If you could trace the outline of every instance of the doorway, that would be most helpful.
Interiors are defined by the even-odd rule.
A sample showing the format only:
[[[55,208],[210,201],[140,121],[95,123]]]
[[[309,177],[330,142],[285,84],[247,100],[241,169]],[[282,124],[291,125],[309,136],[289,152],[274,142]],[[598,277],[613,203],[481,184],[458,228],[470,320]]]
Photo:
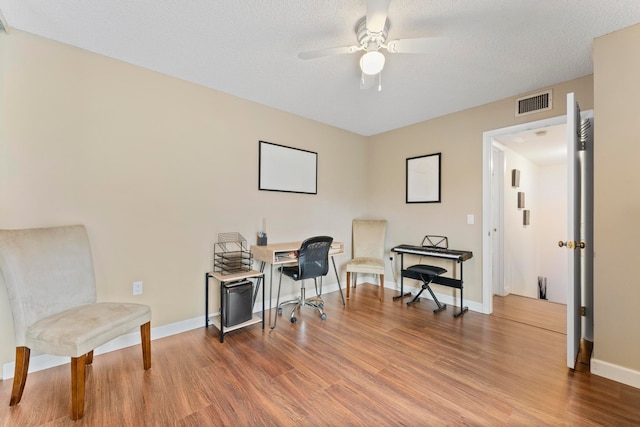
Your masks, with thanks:
[[[563,304],[567,303],[567,287],[568,267],[565,252],[558,247],[558,240],[567,233],[567,156],[566,123],[561,124],[535,128],[516,133],[494,136],[493,141],[493,164],[503,162],[498,168],[506,178],[501,186],[493,185],[492,192],[502,192],[502,196],[493,198],[504,201],[499,211],[493,210],[493,234],[501,234],[504,249],[501,257],[494,257],[493,268],[503,275],[502,286],[493,289],[493,293],[502,296],[511,294]],[[494,181],[501,182],[499,178],[494,170]],[[501,156],[496,155],[501,150]]]
[[[563,131],[566,121],[566,115],[490,131],[483,133],[483,313],[493,313],[493,293],[507,294],[512,292],[534,298],[539,296],[538,274],[540,262],[538,249],[540,237],[536,234],[533,226],[536,221],[545,221],[542,209],[532,210],[536,199],[534,188],[541,180],[549,177],[549,173],[541,174],[533,162],[524,158],[523,153],[527,151],[524,147],[528,145],[532,154],[537,149],[540,159],[546,156],[566,159],[566,137],[563,144],[551,143],[551,136]],[[561,213],[555,212],[553,216],[559,218],[558,227],[565,227],[560,231],[547,231],[557,239],[565,235],[567,211]],[[561,253],[553,253],[554,247],[546,248],[544,253],[556,260],[565,258]],[[521,177],[519,183],[512,182],[512,172],[515,168]],[[566,304],[566,269],[561,280],[564,285],[564,296]],[[566,188],[566,170],[564,182],[556,182],[556,188]],[[505,178],[503,184],[497,184],[496,176]],[[514,259],[519,259],[519,265],[511,265]],[[527,138],[533,141],[526,145]],[[529,193],[529,204],[527,204],[527,193]],[[508,261],[510,268],[504,268]],[[502,196],[499,188],[504,188]]]

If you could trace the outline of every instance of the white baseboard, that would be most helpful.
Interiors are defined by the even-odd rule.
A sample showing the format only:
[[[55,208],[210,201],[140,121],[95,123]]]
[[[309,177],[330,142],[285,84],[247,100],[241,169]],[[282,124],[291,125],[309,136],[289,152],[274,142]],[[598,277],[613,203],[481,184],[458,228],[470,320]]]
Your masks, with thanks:
[[[618,382],[640,389],[640,372],[627,368],[596,359],[591,359],[591,373]],[[157,327],[151,328],[151,340],[162,338],[202,327],[205,321],[203,316],[197,317]],[[94,354],[98,355],[135,345],[140,344],[140,335],[139,331],[135,331],[117,338],[95,349]],[[30,358],[29,373],[69,363],[71,358],[51,355],[41,354]],[[12,379],[14,375],[15,362],[3,363],[2,380]],[[469,301],[464,303],[471,311],[482,312],[482,304],[473,301]],[[453,296],[436,293],[436,295],[441,302],[448,304],[453,304]],[[337,283],[324,286],[324,294],[339,291]],[[421,287],[411,286],[404,286],[405,290],[414,294],[419,291]],[[399,284],[386,281],[385,288],[399,290]],[[260,304],[256,304],[254,312],[261,311]],[[431,299],[431,295],[422,293],[425,298]],[[341,288],[345,293],[345,283]],[[219,313],[212,313],[211,316],[219,315]],[[270,302],[265,301],[267,308]],[[282,296],[286,298],[294,295]],[[275,306],[275,299],[271,305]]]
[[[151,328],[151,339],[154,340],[195,329],[204,326],[204,316],[198,317],[156,327]],[[121,336],[95,349],[94,355],[102,354],[140,344],[140,331],[132,331],[131,333]],[[29,366],[29,373],[69,363],[71,358],[66,357],[43,354],[31,356]],[[15,362],[9,362],[2,365],[2,380],[14,378]],[[323,285],[323,293],[326,294],[339,291],[338,283],[332,283]],[[454,303],[452,295],[435,294],[440,301],[450,305]],[[465,303],[469,310],[481,312],[482,304],[470,301]],[[386,281],[384,288],[399,289],[399,284]],[[421,288],[410,286],[404,286],[405,291],[417,292]],[[282,295],[281,299],[295,298],[296,294]],[[265,305],[269,307],[268,292],[266,288]],[[257,303],[254,312],[261,311],[261,305]],[[346,291],[346,283],[341,283],[344,296]],[[271,306],[275,306],[276,299],[272,297]],[[423,297],[432,299],[427,292]],[[209,314],[216,317],[220,312]],[[371,281],[364,279],[363,283]]]
[[[184,332],[204,326],[204,316],[199,317],[173,323],[157,327],[151,328],[151,339],[153,340]],[[99,355],[131,346],[140,344],[141,340],[139,331],[134,331],[128,334],[123,335],[101,346],[97,347],[94,351],[94,355]],[[29,373],[34,372],[61,365],[70,363],[70,357],[57,356],[45,354],[39,354],[30,358],[29,367]],[[3,380],[14,378],[15,362],[3,363],[2,376]]]
[[[192,330],[204,326],[205,322],[204,316],[198,317],[156,327],[152,327],[151,332],[151,340],[157,339]],[[128,334],[119,337],[101,346],[97,347],[94,351],[94,355],[102,354],[128,347],[140,344],[140,332],[136,330]],[[57,356],[45,354],[39,354],[31,356],[29,366],[29,373],[38,371],[65,364],[70,363],[70,357]],[[14,378],[15,362],[3,363],[2,370],[2,380]],[[337,283],[324,285],[323,288],[323,293],[327,294],[339,290]],[[266,288],[265,299],[265,309],[269,307],[268,294],[269,290]],[[254,312],[260,312],[262,308],[258,302],[254,308]],[[295,294],[281,296],[283,300],[296,297]],[[219,316],[219,312],[214,313],[210,313],[210,316]],[[275,306],[275,297],[272,302],[271,307]]]
[[[631,386],[636,388],[640,388],[640,372],[627,368],[596,359],[591,359],[591,373],[605,378]]]

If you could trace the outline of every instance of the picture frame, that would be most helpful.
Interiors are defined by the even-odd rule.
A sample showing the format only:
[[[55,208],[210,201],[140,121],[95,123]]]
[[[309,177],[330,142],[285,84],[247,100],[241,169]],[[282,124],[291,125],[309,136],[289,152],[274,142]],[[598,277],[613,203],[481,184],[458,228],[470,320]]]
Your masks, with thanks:
[[[317,194],[317,179],[318,153],[306,150],[263,141],[259,141],[259,178],[258,189],[264,191],[271,191],[310,194]]]
[[[514,188],[518,188],[520,185],[520,171],[517,169],[512,169],[512,177],[511,175],[512,181],[512,187]]]
[[[408,158],[406,160],[406,203],[441,203],[441,153],[431,154]]]

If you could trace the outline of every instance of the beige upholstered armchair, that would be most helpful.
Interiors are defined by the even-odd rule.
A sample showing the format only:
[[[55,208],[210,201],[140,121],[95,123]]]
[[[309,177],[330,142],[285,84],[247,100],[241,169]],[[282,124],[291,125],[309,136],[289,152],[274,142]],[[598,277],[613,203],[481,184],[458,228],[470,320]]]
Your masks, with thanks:
[[[359,220],[357,219],[352,221],[352,237],[353,259],[348,262],[346,267],[347,275],[347,299],[350,295],[351,281],[351,273],[354,273],[354,282],[357,282],[357,273],[361,273],[374,274],[379,276],[379,297],[380,301],[384,301],[384,273],[385,269],[384,260],[384,249],[386,234],[387,220]]]
[[[96,302],[96,291],[93,265],[88,236],[84,225],[14,230],[0,230],[0,269],[6,284],[14,321],[16,348],[15,372],[10,407],[20,402],[26,382],[31,349],[46,354],[71,357],[72,419],[76,420],[82,417],[84,410],[85,366],[92,363],[95,348],[140,326],[144,369],[149,369],[151,364],[150,347],[150,329],[151,311],[149,306],[129,303]]]

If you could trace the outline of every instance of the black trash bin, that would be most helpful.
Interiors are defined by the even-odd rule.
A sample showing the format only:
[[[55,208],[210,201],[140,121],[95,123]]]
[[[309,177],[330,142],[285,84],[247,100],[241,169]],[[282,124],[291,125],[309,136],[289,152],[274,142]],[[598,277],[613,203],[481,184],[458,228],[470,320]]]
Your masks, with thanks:
[[[224,285],[222,307],[222,321],[224,327],[231,327],[244,322],[248,321],[252,319],[252,296],[253,285],[251,281],[246,280],[228,283]]]

